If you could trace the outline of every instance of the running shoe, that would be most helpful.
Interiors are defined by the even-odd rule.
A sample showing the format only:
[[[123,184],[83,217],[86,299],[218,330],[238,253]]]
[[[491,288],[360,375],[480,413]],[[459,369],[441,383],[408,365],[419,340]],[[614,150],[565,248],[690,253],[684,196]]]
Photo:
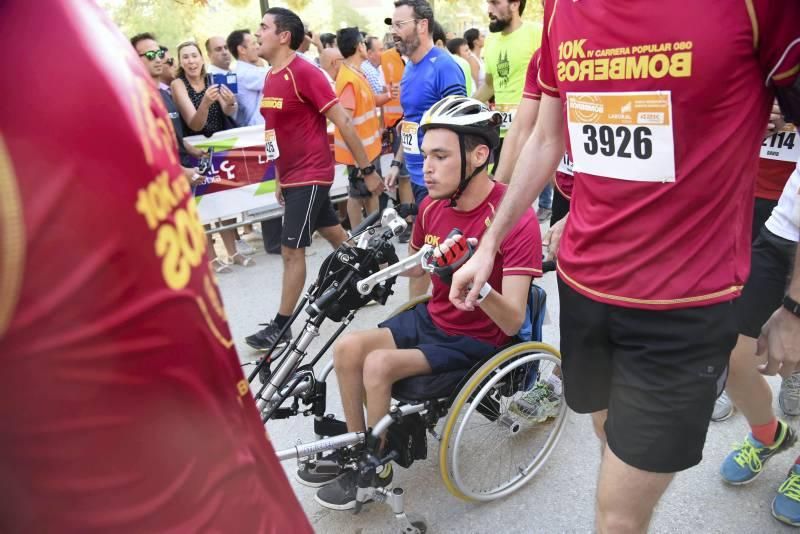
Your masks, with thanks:
[[[534,387],[512,403],[509,409],[512,412],[532,422],[539,423],[558,416],[561,405],[561,397],[554,390],[552,384],[545,382],[537,382]]]
[[[782,522],[796,527],[800,527],[800,465],[794,463],[786,479],[778,489],[778,494],[773,500],[771,508],[773,517]]]
[[[334,452],[329,455],[317,460],[313,463],[302,464],[296,473],[296,479],[299,483],[309,487],[321,487],[330,483],[337,479],[346,472],[340,465],[338,452]]]
[[[786,416],[796,416],[800,415],[800,373],[796,373],[782,380],[778,398],[780,407]]]
[[[244,239],[240,239],[235,242],[237,252],[244,255],[252,255],[256,253],[256,250],[248,243]]]
[[[721,466],[720,473],[725,482],[732,485],[740,485],[749,483],[761,473],[767,460],[776,454],[793,446],[797,438],[794,431],[784,421],[779,421],[779,427],[778,436],[774,444],[769,446],[765,445],[753,437],[752,433],[748,434],[743,443],[735,445],[733,451],[726,457]]]
[[[273,320],[268,323],[262,324],[265,328],[252,335],[245,338],[245,342],[251,347],[260,351],[268,351],[274,346],[279,347],[290,342],[293,336],[290,327],[279,341],[278,336],[281,329]]]
[[[549,220],[552,214],[552,209],[541,207],[537,209],[537,217],[539,222],[542,223]]]
[[[716,399],[714,408],[712,413],[711,420],[715,422],[721,422],[731,417],[735,410],[732,401],[724,390],[723,393]]]
[[[357,488],[358,472],[354,470],[348,470],[345,474],[333,482],[322,487],[318,490],[315,496],[315,500],[323,507],[336,510],[346,510],[355,508]],[[386,488],[390,486],[393,478],[393,471],[391,463],[384,467],[380,473],[373,475],[373,487],[378,488]]]

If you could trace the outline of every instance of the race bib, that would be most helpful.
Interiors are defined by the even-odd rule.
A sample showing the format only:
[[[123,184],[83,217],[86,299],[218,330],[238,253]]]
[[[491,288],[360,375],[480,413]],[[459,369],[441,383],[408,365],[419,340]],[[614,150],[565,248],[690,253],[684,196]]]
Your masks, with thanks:
[[[557,170],[559,172],[570,175],[573,175],[573,163],[569,156],[569,154],[565,152],[560,161]]]
[[[404,152],[408,154],[421,154],[419,147],[418,134],[419,124],[407,121],[403,121],[401,128],[401,139]]]
[[[267,159],[271,161],[277,160],[280,156],[280,153],[276,137],[275,129],[265,130],[265,147]]]
[[[792,124],[787,124],[779,131],[767,137],[763,140],[760,154],[761,158],[784,161],[795,163],[800,159],[800,145],[798,145],[797,132],[795,128]]]
[[[508,104],[497,104],[495,108],[497,112],[501,113],[502,122],[500,127],[501,131],[507,131],[510,127],[512,123],[517,110],[517,106],[512,105]]]
[[[672,124],[671,91],[659,91],[655,92],[567,93],[567,118],[574,172],[581,172],[616,179],[649,182],[674,182],[676,178],[675,165],[675,153]]]

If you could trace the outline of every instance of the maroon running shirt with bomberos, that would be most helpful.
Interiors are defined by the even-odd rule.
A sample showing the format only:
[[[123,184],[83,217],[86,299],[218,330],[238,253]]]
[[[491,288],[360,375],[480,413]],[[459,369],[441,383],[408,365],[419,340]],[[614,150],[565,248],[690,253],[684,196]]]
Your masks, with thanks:
[[[0,506],[0,523],[4,532],[124,533],[189,532],[271,533],[312,532],[267,438],[236,355],[213,273],[209,270],[205,236],[178,159],[172,127],[158,91],[131,46],[94,3],[81,0],[13,1],[4,3],[0,38],[6,50],[26,41],[26,53],[9,55],[6,66],[15,76],[3,80],[7,105],[0,119],[0,385],[5,397],[0,406],[0,473],[4,488]],[[29,57],[37,57],[37,67],[31,68]]]
[[[435,200],[429,196],[425,197],[419,208],[410,243],[411,248],[419,250],[426,244],[435,246],[444,241],[454,228],[461,230],[464,236],[480,238],[488,228],[507,188],[504,184],[494,183],[493,189],[481,204],[469,211],[462,211],[449,207],[449,200]],[[488,282],[497,291],[502,293],[502,280],[504,276],[523,276],[540,277],[542,273],[541,251],[542,247],[539,225],[533,210],[529,208],[503,241],[496,255],[492,272]],[[479,307],[470,312],[458,310],[449,301],[450,287],[436,276],[432,276],[433,289],[432,297],[428,303],[428,310],[434,324],[441,330],[452,336],[468,336],[499,347],[508,342],[509,338]]]
[[[589,298],[612,304],[637,308],[676,308],[707,305],[736,298],[749,272],[751,222],[759,149],[773,98],[767,84],[792,84],[800,57],[800,46],[789,47],[800,35],[800,3],[742,0],[720,4],[711,0],[650,2],[576,1],[546,0],[539,84],[544,94],[563,99],[567,142],[574,164],[575,179],[571,210],[559,251],[559,275],[569,285]]]
[[[269,71],[265,81],[260,111],[265,120],[266,142],[276,143],[278,152],[277,157],[268,155],[268,159],[275,159],[281,187],[294,187],[308,185],[332,185],[334,176],[334,161],[327,132],[327,120],[325,114],[338,100],[322,70],[309,62],[295,55],[288,65],[278,71]]]

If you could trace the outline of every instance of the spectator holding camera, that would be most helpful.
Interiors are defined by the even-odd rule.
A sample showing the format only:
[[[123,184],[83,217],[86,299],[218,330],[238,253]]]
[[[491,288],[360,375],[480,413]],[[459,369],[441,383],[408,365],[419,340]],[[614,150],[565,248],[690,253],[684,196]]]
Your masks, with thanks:
[[[185,135],[204,135],[208,137],[219,131],[226,129],[225,115],[232,117],[236,116],[237,107],[235,95],[225,85],[209,85],[203,55],[196,42],[185,42],[178,46],[178,53],[179,66],[177,77],[171,84],[172,94],[183,121]]]

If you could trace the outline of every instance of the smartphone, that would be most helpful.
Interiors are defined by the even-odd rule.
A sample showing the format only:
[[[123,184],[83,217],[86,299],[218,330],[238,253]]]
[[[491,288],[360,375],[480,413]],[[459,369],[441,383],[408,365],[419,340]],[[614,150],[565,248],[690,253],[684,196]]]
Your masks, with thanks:
[[[217,74],[207,73],[207,83],[209,87],[212,85],[226,85],[230,89],[232,93],[237,94],[238,90],[237,76],[235,73]]]

